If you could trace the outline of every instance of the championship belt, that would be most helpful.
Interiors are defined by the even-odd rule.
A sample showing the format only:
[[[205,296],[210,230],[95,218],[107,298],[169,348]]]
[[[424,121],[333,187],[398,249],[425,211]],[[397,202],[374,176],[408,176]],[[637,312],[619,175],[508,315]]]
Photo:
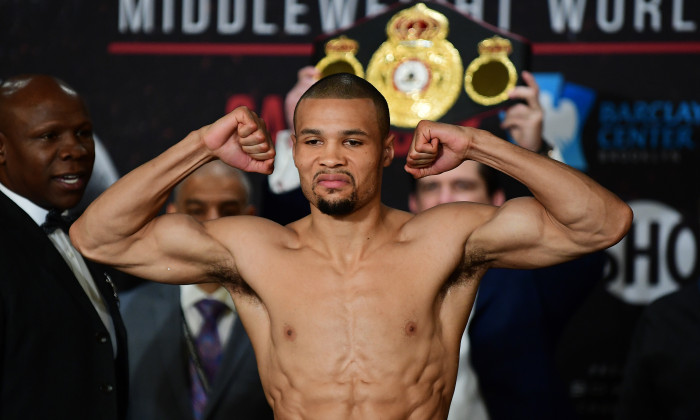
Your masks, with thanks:
[[[365,78],[381,92],[388,102],[392,127],[400,130],[413,129],[418,122],[423,119],[459,124],[478,115],[509,105],[508,92],[518,83],[520,72],[529,68],[530,46],[525,39],[470,18],[448,5],[428,1],[415,4],[398,3],[383,13],[361,20],[355,25],[331,35],[321,37],[315,40],[312,61],[324,76],[340,72],[348,72]]]
[[[428,8],[421,3],[396,14],[390,19],[386,27],[387,41],[383,42],[371,58],[367,71],[367,80],[375,86],[384,96],[389,104],[390,116],[393,126],[413,128],[421,119],[438,120],[453,106],[460,93],[463,67],[459,52],[447,39],[449,22],[444,15]]]

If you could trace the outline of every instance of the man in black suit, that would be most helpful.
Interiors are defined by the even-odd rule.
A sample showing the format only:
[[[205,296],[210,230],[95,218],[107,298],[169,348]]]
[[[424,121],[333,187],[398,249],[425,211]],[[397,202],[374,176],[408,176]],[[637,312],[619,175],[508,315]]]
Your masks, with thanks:
[[[118,311],[116,295],[104,268],[89,263],[75,250],[61,225],[61,213],[79,203],[93,169],[94,149],[91,121],[82,98],[64,82],[46,75],[26,75],[6,80],[0,88],[0,419],[121,419],[125,417],[128,380],[125,330]]]
[[[129,419],[208,420],[265,420],[274,418],[263,391],[252,346],[240,320],[229,292],[218,283],[208,283],[180,286],[149,282],[123,294],[122,312],[128,332],[130,375]],[[173,202],[166,207],[169,213],[185,213],[202,222],[226,216],[253,214],[255,209],[249,204],[250,186],[245,174],[219,161],[213,161],[203,166],[189,176],[175,188]],[[205,355],[201,354],[198,344],[207,328],[199,304],[203,301],[212,303],[224,309],[210,322],[217,335],[218,366],[208,370]]]

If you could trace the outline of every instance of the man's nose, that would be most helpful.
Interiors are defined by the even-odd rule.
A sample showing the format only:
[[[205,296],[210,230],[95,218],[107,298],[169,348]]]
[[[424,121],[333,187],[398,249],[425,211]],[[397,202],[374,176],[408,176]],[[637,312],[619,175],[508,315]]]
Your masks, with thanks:
[[[205,221],[215,220],[220,218],[221,214],[217,208],[211,208],[207,210],[205,217]]]
[[[440,188],[439,200],[439,204],[450,203],[456,201],[455,198],[454,194],[451,188],[446,186],[444,186]]]
[[[59,155],[61,159],[75,158],[81,158],[85,156],[89,153],[89,149],[92,147],[92,139],[87,139],[78,135],[78,134],[71,132],[72,133],[67,133],[62,136],[60,144]]]
[[[341,146],[333,143],[328,143],[323,147],[322,154],[320,161],[321,165],[328,167],[335,167],[340,166],[344,163],[344,159]]]

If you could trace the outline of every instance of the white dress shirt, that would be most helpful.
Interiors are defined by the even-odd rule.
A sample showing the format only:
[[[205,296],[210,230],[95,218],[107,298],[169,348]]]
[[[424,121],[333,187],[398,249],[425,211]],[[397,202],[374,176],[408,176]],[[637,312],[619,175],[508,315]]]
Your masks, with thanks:
[[[217,300],[225,304],[229,310],[225,311],[220,317],[218,321],[217,330],[222,348],[224,348],[228,342],[233,324],[237,316],[236,308],[229,292],[225,288],[219,287],[213,294],[208,294],[196,285],[192,284],[180,285],[181,306],[188,327],[194,338],[198,336],[204,322],[202,315],[194,305],[202,299],[212,299]]]
[[[105,303],[87,267],[83,258],[73,246],[67,234],[60,229],[56,229],[47,236],[52,242],[72,271],[77,279],[80,285],[85,292],[103,323],[109,332],[113,349],[113,353],[116,358],[117,348],[116,334],[113,322]],[[0,183],[0,191],[2,192],[30,216],[35,223],[40,226],[44,223],[48,210],[41,208],[29,200],[15,193]]]
[[[276,194],[282,194],[293,190],[300,187],[300,182],[299,173],[293,161],[292,150],[293,147],[291,137],[292,131],[288,129],[279,131],[276,135],[274,165],[274,170],[272,174],[268,175],[268,183],[270,190]]]

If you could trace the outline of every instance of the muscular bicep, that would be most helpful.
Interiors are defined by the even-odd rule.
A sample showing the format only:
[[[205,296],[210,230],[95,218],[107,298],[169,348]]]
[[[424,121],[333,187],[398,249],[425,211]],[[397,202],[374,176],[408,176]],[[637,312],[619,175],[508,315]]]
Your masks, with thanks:
[[[477,253],[483,255],[491,267],[514,268],[528,269],[552,265],[572,259],[586,252],[585,248],[578,245],[569,230],[550,215],[539,202],[529,197],[524,197],[510,200],[496,210],[488,220],[474,230],[466,244],[466,255]]]
[[[181,214],[167,214],[156,218],[123,242],[119,248],[112,250],[114,254],[108,260],[117,268],[128,273],[145,279],[172,284],[196,283],[217,280],[223,271],[234,271],[233,256],[227,248],[209,232],[206,227],[189,216]]]

